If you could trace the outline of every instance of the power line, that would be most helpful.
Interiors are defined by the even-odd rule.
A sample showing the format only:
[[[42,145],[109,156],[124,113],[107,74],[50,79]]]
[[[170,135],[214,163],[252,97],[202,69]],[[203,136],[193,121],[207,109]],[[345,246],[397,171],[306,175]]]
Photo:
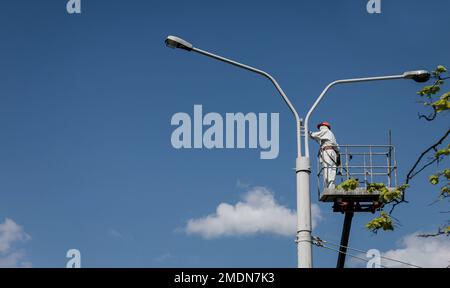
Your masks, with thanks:
[[[327,242],[318,237],[314,237],[313,235],[313,239],[312,244],[313,244],[319,247],[331,250],[332,251],[347,255],[347,256],[352,257],[356,259],[360,260],[364,262],[368,262],[370,261],[366,259],[349,253],[348,252],[344,252],[335,248],[330,247],[324,244]],[[379,266],[386,268],[388,268],[381,265]]]
[[[365,254],[367,251],[346,246],[323,240],[321,238],[313,236],[313,244],[314,244],[319,247],[324,247],[326,248],[323,243],[327,243],[331,245],[336,246],[343,248],[344,248]],[[423,267],[395,259],[380,255],[380,258],[395,262],[397,262],[406,265],[417,268],[423,268]],[[348,256],[360,259],[362,258],[360,258],[352,256],[352,254],[342,252],[342,251],[336,249],[334,249],[340,253],[348,255]],[[364,259],[364,261],[368,262],[368,260]],[[388,268],[390,267],[385,267]]]
[[[348,256],[365,262],[369,262],[369,260],[363,258],[350,253],[341,251],[337,249],[324,245],[322,245],[318,247],[320,247],[331,250],[335,252],[336,252],[347,255]],[[380,267],[385,268],[390,268],[386,266],[380,264]]]
[[[380,258],[385,259],[391,261],[397,262],[402,264],[417,268],[424,268],[417,265],[406,262],[399,260],[395,259],[380,255]],[[338,244],[330,242],[326,242],[334,246],[344,247],[350,250],[351,250],[362,253],[366,253],[366,251],[359,249],[354,248],[347,246],[345,246]]]

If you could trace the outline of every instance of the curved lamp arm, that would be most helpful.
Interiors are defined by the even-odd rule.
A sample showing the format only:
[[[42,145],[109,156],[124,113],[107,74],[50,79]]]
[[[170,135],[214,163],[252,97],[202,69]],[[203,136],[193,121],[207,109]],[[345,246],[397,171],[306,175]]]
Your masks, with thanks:
[[[297,153],[299,157],[301,154],[301,120],[295,108],[281,87],[275,79],[275,78],[268,73],[259,69],[237,62],[215,54],[193,47],[190,50],[198,53],[220,61],[233,65],[258,74],[263,76],[269,79],[273,84],[291,111],[295,118],[297,130]]]
[[[359,82],[378,81],[383,80],[408,79],[406,74],[407,73],[401,75],[385,76],[378,77],[360,78],[352,79],[338,80],[331,83],[327,86],[316,100],[313,105],[308,112],[305,121],[305,156],[309,158],[309,138],[307,134],[309,132],[308,127],[309,129],[309,121],[312,114],[318,105],[324,97],[329,90],[334,86],[340,84],[352,83]]]
[[[165,41],[166,45],[171,48],[176,48],[188,51],[193,51],[198,53],[209,57],[244,69],[258,74],[263,76],[269,79],[273,84],[282,97],[285,102],[288,106],[295,118],[297,130],[297,153],[300,158],[301,154],[301,120],[295,108],[278,83],[273,76],[266,72],[244,64],[220,56],[197,48],[190,43],[185,40],[175,36],[168,36]]]

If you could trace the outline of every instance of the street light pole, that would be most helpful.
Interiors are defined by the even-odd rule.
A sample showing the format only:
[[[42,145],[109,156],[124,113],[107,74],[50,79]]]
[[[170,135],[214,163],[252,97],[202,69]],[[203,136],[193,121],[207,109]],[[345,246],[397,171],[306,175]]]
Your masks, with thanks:
[[[302,156],[301,143],[302,122],[295,108],[278,83],[269,73],[255,68],[200,49],[195,47],[190,43],[178,37],[172,36],[168,36],[165,41],[166,45],[171,48],[176,48],[188,51],[193,51],[203,55],[261,75],[269,79],[273,84],[293,114],[296,122],[297,155],[296,160],[296,181],[297,203],[297,235],[296,239],[298,254],[298,268],[312,268],[312,237],[310,183],[311,166],[310,164],[308,136],[305,135],[305,156]],[[409,79],[413,79],[418,82],[424,82],[428,80],[430,75],[425,71],[414,71],[407,72],[402,75],[342,80],[336,81],[327,86],[309,111],[306,118],[305,125],[305,134],[308,132],[308,123],[312,113],[330,88],[336,84],[357,82],[383,80],[404,78]]]

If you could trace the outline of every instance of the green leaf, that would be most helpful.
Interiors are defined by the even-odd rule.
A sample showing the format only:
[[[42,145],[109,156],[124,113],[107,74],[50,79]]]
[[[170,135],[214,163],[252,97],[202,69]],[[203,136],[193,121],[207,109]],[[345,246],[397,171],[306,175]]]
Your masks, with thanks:
[[[448,71],[447,70],[444,66],[440,65],[438,66],[437,67],[436,72],[440,73],[444,73]]]
[[[437,185],[439,182],[439,177],[440,175],[438,174],[434,174],[436,175],[431,175],[429,178],[429,182],[433,185]]]
[[[442,89],[437,85],[434,85],[430,86],[425,86],[422,90],[417,93],[421,96],[429,95],[427,96],[433,95],[439,92]]]
[[[366,224],[366,228],[370,230],[375,233],[379,230],[383,228],[383,231],[393,231],[394,227],[393,222],[389,214],[385,213],[386,212],[381,212],[380,216],[381,217],[375,218],[368,223]]]
[[[369,183],[367,186],[367,190],[369,193],[373,193],[377,191],[380,193],[379,200],[381,202],[386,204],[391,202],[395,200],[401,200],[403,196],[404,191],[410,186],[406,184],[396,188],[396,189],[389,190],[384,183]]]
[[[396,189],[392,190],[391,191],[386,188],[384,188],[381,192],[380,197],[382,197],[382,202],[389,203],[395,200],[401,200],[403,194],[400,190]]]
[[[445,179],[450,180],[450,169],[446,169],[443,171],[443,175],[447,178]]]
[[[386,188],[384,183],[369,183],[367,186],[367,190],[369,193],[373,193],[377,191],[381,192],[382,189]]]
[[[445,195],[450,193],[450,188],[449,186],[445,186],[441,188],[441,195],[443,196],[447,196]]]
[[[439,113],[450,109],[450,102],[447,100],[443,100],[441,99],[437,101],[430,104],[432,106],[435,108],[437,113]]]
[[[442,156],[449,156],[450,154],[450,145],[447,147],[439,150],[435,153],[435,157],[438,158]]]
[[[351,179],[346,180],[336,187],[338,190],[341,189],[345,190],[346,191],[350,191],[354,190],[359,187],[359,181],[353,178],[349,178]]]

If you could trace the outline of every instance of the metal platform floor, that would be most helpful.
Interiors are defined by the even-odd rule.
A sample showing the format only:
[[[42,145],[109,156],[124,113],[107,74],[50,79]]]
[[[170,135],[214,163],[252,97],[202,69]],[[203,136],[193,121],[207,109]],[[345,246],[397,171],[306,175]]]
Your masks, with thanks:
[[[380,193],[377,191],[371,193],[366,190],[366,188],[356,188],[355,190],[347,191],[340,189],[324,189],[323,193],[320,196],[320,201],[325,202],[345,201],[360,202],[371,202],[379,200]]]

